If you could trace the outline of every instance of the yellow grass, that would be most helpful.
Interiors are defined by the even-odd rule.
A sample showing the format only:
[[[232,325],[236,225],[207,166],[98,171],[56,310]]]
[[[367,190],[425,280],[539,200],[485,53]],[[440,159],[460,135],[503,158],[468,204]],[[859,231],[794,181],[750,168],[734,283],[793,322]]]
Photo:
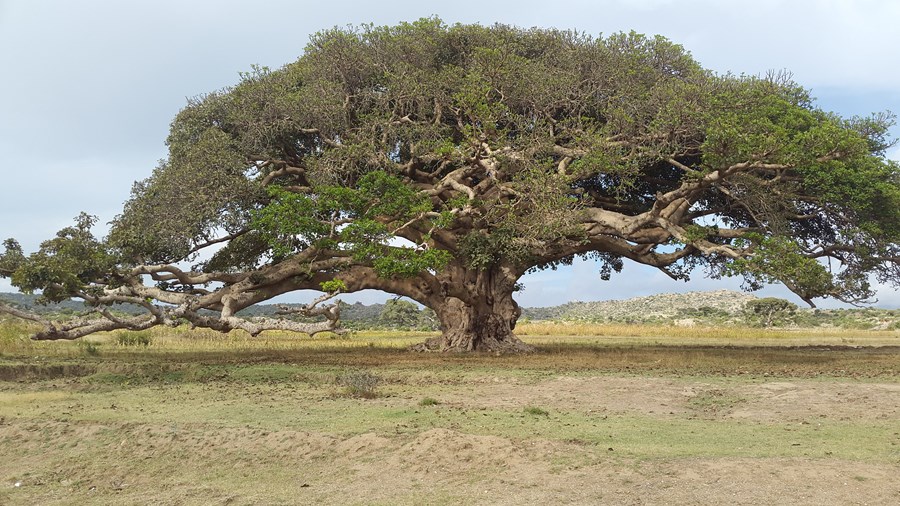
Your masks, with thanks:
[[[258,352],[274,353],[309,350],[334,351],[373,348],[388,350],[404,349],[436,334],[424,332],[369,331],[353,332],[342,336],[326,333],[313,336],[272,330],[255,337],[239,330],[224,334],[206,329],[158,327],[137,333],[150,338],[150,346],[124,346],[117,344],[119,336],[135,332],[119,331],[88,336],[77,341],[39,342],[30,341],[26,337],[37,328],[20,322],[0,322],[0,355],[12,357],[76,357],[95,353],[103,356],[145,354],[233,353],[237,355]],[[839,329],[766,329],[746,327],[679,327],[659,325],[572,323],[523,323],[516,327],[516,333],[525,341],[539,347],[574,346],[578,347],[652,345],[675,346],[784,346],[825,345],[868,346],[900,345],[900,331],[874,331]]]
[[[827,344],[857,344],[880,345],[900,344],[900,331],[872,331],[837,328],[818,328],[772,329],[737,326],[715,327],[698,326],[694,327],[682,327],[663,325],[639,324],[611,324],[556,322],[542,322],[538,323],[524,323],[516,326],[516,334],[528,341],[543,341],[542,337],[552,337],[564,340],[581,337],[614,338],[633,341],[647,339],[655,340],[655,344],[738,344],[761,345],[788,344],[797,345],[814,343]]]

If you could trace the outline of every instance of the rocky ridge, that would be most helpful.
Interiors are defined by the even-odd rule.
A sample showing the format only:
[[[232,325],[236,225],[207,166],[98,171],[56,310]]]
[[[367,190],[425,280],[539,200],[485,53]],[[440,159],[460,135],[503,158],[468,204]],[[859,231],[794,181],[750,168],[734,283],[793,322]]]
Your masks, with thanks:
[[[535,320],[603,321],[640,322],[647,322],[669,320],[680,318],[720,316],[740,314],[748,302],[757,299],[755,295],[729,290],[712,291],[659,294],[622,300],[615,300],[588,302],[576,301],[549,308],[525,308],[522,316]]]

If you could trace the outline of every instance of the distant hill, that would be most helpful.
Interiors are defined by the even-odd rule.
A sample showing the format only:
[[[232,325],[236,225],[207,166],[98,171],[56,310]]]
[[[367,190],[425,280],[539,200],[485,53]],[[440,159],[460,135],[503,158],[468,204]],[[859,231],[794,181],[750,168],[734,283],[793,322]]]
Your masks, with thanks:
[[[687,318],[707,320],[713,318],[721,321],[740,313],[747,302],[757,298],[752,295],[736,291],[720,290],[715,291],[674,294],[661,294],[622,300],[586,302],[576,301],[557,306],[540,308],[523,308],[522,319],[603,322],[657,323]],[[83,312],[86,308],[82,302],[73,300],[47,305],[37,304],[37,296],[14,293],[0,293],[0,298],[12,304],[38,313],[63,315]],[[342,303],[341,320],[351,328],[377,327],[384,304],[374,304],[366,305],[358,302],[353,304]],[[237,315],[245,317],[274,316],[279,306],[274,304],[261,304],[241,310]],[[139,314],[145,311],[142,307],[130,304],[121,304],[114,307],[116,311],[129,314]],[[284,304],[291,307],[297,304]]]
[[[625,321],[650,321],[667,320],[678,317],[699,316],[717,314],[722,315],[739,313],[748,301],[756,299],[753,295],[734,291],[721,290],[705,292],[692,292],[680,294],[661,294],[622,300],[587,302],[570,302],[559,306],[539,308],[523,308],[523,317],[535,320]],[[86,308],[82,302],[73,300],[55,304],[37,305],[37,296],[14,293],[0,293],[0,299],[26,309],[45,314],[83,312]],[[354,304],[342,303],[341,312],[342,320],[346,322],[368,322],[377,320],[383,309],[383,304],[366,305],[358,302]],[[278,305],[272,304],[260,304],[243,310],[237,314],[244,317],[265,316],[274,316]],[[144,311],[142,307],[130,304],[115,305],[117,311],[130,314],[139,314]],[[297,304],[284,304],[291,307]]]
[[[522,320],[612,323],[696,324],[715,325],[754,324],[754,320],[748,317],[744,310],[747,303],[758,298],[754,295],[735,291],[720,290],[674,294],[670,293],[620,300],[585,302],[577,301],[551,307],[535,308],[522,308]],[[870,308],[825,310],[801,308],[779,319],[775,325],[797,327],[840,327],[860,329],[889,330],[900,330],[900,310]],[[380,318],[385,304],[366,305],[358,302],[353,304],[342,303],[341,319],[347,328],[385,328]],[[40,305],[36,303],[37,296],[12,293],[0,293],[0,300],[38,313],[64,315],[82,312],[86,309],[83,303],[76,301],[66,301],[58,304]],[[243,310],[237,314],[244,317],[274,316],[278,305],[262,304]],[[138,314],[144,311],[142,307],[122,303],[113,309],[125,313]],[[297,304],[284,304],[291,307]]]
[[[755,295],[729,290],[660,294],[623,300],[584,302],[576,301],[549,308],[523,308],[523,317],[535,320],[558,320],[604,322],[657,322],[671,320],[675,318],[702,317],[735,315],[742,311],[747,302],[757,299]]]
[[[368,305],[357,302],[353,304],[342,303],[341,304],[341,321],[345,323],[356,323],[363,324],[376,322],[384,308],[384,304],[377,303]],[[279,306],[296,307],[300,304],[259,304],[247,308],[238,312],[237,316],[247,317],[266,316],[271,317],[275,316]]]
[[[75,300],[71,300],[44,305],[37,303],[38,296],[16,293],[0,292],[0,300],[17,307],[41,314],[71,314],[84,312],[87,308],[83,302]],[[378,318],[384,306],[383,304],[364,305],[360,303],[354,304],[342,304],[342,320],[349,321],[373,321]],[[265,316],[274,316],[279,305],[271,304],[260,304],[241,311],[237,314],[244,317]],[[140,314],[146,312],[143,307],[132,304],[120,304],[113,307],[117,311],[128,314]],[[297,306],[297,304],[283,304],[287,306]]]
[[[71,314],[84,312],[87,308],[82,301],[70,300],[44,305],[38,304],[37,300],[40,296],[16,293],[0,292],[0,300],[10,304],[10,305],[41,314]],[[131,304],[121,304],[114,306],[114,309],[121,312],[131,314],[137,314],[142,313],[146,310],[140,306]]]

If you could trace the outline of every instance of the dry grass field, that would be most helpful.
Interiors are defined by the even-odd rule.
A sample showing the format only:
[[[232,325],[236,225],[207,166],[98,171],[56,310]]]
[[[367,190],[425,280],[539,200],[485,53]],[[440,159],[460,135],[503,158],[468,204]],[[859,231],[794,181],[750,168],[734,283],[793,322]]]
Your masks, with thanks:
[[[27,328],[7,322],[0,327],[0,504],[598,504],[900,504],[900,335],[900,331],[777,331],[753,329],[675,329],[662,327],[525,325],[518,331],[539,351],[519,356],[416,354],[405,349],[425,335],[360,333],[345,339],[266,335],[256,338],[175,329],[98,336],[81,343],[33,343],[22,338]]]

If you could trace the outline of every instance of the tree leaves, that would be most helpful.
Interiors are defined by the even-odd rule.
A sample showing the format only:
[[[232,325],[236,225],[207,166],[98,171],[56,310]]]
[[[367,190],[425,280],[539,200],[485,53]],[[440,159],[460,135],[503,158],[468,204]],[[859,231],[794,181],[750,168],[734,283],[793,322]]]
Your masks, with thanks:
[[[46,302],[59,302],[68,299],[75,294],[92,294],[95,289],[94,283],[102,282],[111,286],[116,286],[116,279],[118,259],[107,247],[104,243],[96,239],[89,231],[96,221],[95,217],[82,213],[76,219],[76,225],[59,230],[55,238],[42,242],[39,250],[26,258],[21,255],[21,250],[16,248],[17,245],[7,241],[5,254],[0,257],[0,264],[10,268],[2,270],[5,277],[10,270],[12,284],[20,288],[26,293],[32,293],[38,289],[42,292],[39,301]]]

